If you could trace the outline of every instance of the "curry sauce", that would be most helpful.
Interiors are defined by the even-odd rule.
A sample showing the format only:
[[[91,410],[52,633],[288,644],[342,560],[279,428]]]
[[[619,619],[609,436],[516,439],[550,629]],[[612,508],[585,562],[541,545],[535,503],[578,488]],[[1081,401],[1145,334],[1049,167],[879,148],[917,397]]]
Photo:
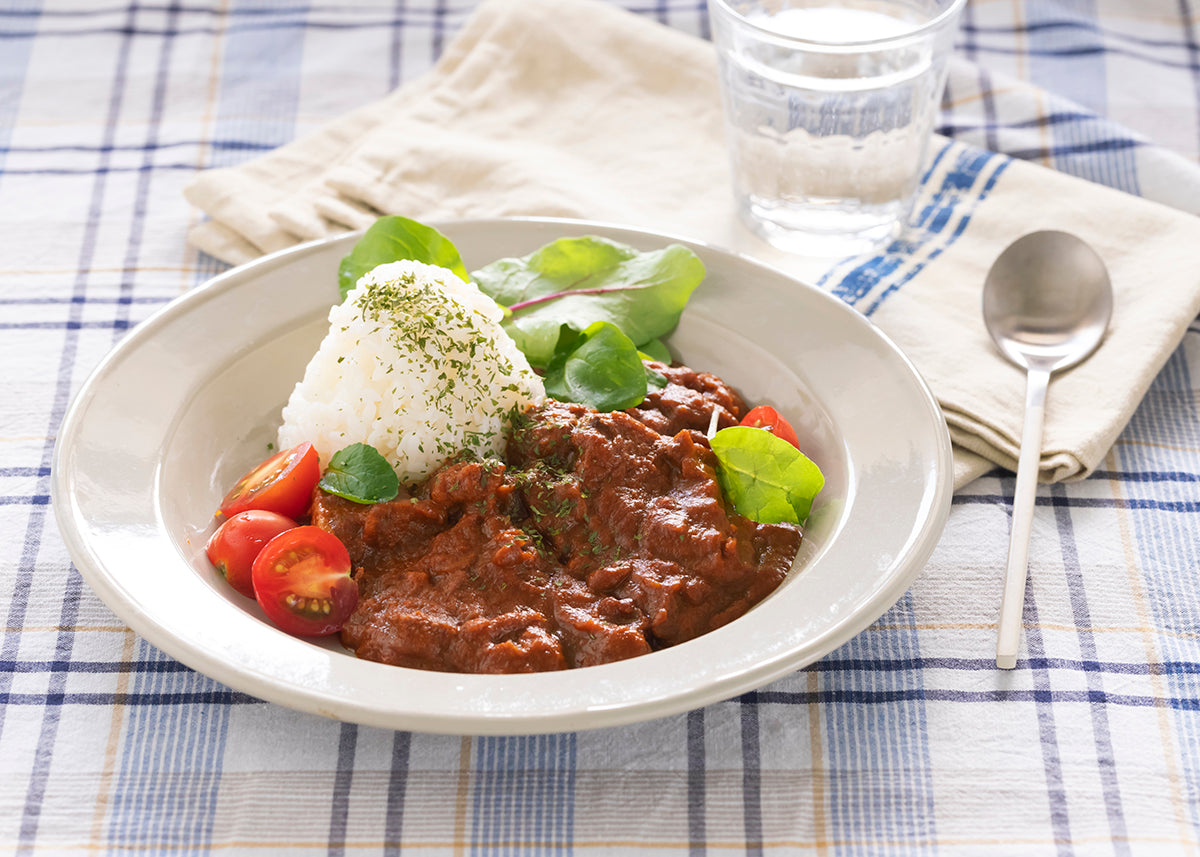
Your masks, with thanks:
[[[582,667],[625,659],[689,640],[736,619],[774,590],[790,569],[802,540],[798,526],[756,523],[736,513],[723,499],[704,432],[712,425],[735,425],[746,408],[738,395],[715,375],[652,363],[669,381],[630,411],[607,413],[550,400],[521,416],[513,428],[503,460],[451,462],[420,485],[389,502],[363,506],[317,489],[312,508],[313,522],[338,536],[349,550],[360,595],[357,608],[341,632],[341,641],[361,658],[414,668],[470,673],[513,673]]]

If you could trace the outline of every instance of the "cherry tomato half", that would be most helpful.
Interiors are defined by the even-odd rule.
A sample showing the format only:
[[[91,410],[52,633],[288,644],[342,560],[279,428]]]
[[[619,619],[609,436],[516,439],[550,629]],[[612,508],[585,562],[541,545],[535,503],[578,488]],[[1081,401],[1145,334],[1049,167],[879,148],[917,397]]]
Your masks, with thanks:
[[[266,544],[253,563],[252,580],[256,599],[269,619],[283,631],[299,636],[316,636],[336,633],[355,609],[358,599],[358,584],[350,577],[351,563],[347,549],[335,536],[317,526],[300,526],[282,533]]]
[[[311,443],[306,442],[271,456],[241,478],[220,504],[220,512],[228,517],[249,509],[260,509],[295,518],[304,514],[308,507],[313,490],[320,477],[319,455]]]
[[[208,540],[206,554],[210,561],[236,590],[247,597],[254,598],[254,593],[251,576],[253,562],[263,547],[275,536],[298,525],[290,518],[270,511],[251,509],[234,515],[223,522]]]
[[[799,440],[793,428],[777,410],[769,406],[757,406],[749,411],[741,421],[741,425],[755,427],[764,428],[799,449]]]

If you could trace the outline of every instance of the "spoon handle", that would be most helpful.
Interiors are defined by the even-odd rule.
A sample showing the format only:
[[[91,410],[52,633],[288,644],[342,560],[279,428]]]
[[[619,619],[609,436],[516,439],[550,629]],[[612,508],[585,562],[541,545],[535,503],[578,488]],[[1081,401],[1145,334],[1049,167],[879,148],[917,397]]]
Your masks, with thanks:
[[[1044,369],[1033,368],[1028,371],[1024,420],[1014,496],[1007,570],[1001,603],[996,654],[997,667],[1011,670],[1016,664],[1027,571],[1028,554],[1040,462],[1044,422],[1046,394],[1051,372]]]

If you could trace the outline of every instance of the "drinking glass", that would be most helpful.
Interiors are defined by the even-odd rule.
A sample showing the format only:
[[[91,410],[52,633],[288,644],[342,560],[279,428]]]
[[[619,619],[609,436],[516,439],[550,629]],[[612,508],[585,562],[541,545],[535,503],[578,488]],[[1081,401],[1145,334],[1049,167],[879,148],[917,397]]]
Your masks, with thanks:
[[[713,39],[719,58],[720,85],[736,201],[742,221],[757,235],[780,249],[815,256],[845,256],[876,249],[896,236],[910,214],[936,119],[963,0],[708,0]]]

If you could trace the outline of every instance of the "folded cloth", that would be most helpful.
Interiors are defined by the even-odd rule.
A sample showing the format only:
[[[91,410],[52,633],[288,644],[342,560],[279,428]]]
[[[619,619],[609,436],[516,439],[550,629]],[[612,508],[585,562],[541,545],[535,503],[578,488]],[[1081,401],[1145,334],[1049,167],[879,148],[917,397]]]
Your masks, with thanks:
[[[243,166],[204,172],[186,188],[187,198],[210,216],[190,234],[202,250],[233,264],[299,242],[367,226],[382,213],[400,213],[422,220],[514,215],[566,216],[641,226],[688,236],[755,256],[816,283],[861,310],[903,349],[926,379],[944,410],[955,447],[956,488],[997,465],[1015,469],[1023,415],[1024,373],[1006,362],[991,344],[981,319],[981,289],[989,265],[1008,244],[1029,231],[1060,228],[1091,242],[1109,267],[1116,294],[1113,324],[1091,360],[1053,378],[1047,404],[1041,476],[1046,482],[1084,477],[1100,464],[1147,388],[1200,310],[1200,280],[1189,257],[1200,241],[1200,217],[963,143],[937,138],[909,230],[876,257],[821,261],[788,256],[763,244],[738,225],[730,186],[712,45],[597,0],[484,0],[428,75],[328,126]]]

